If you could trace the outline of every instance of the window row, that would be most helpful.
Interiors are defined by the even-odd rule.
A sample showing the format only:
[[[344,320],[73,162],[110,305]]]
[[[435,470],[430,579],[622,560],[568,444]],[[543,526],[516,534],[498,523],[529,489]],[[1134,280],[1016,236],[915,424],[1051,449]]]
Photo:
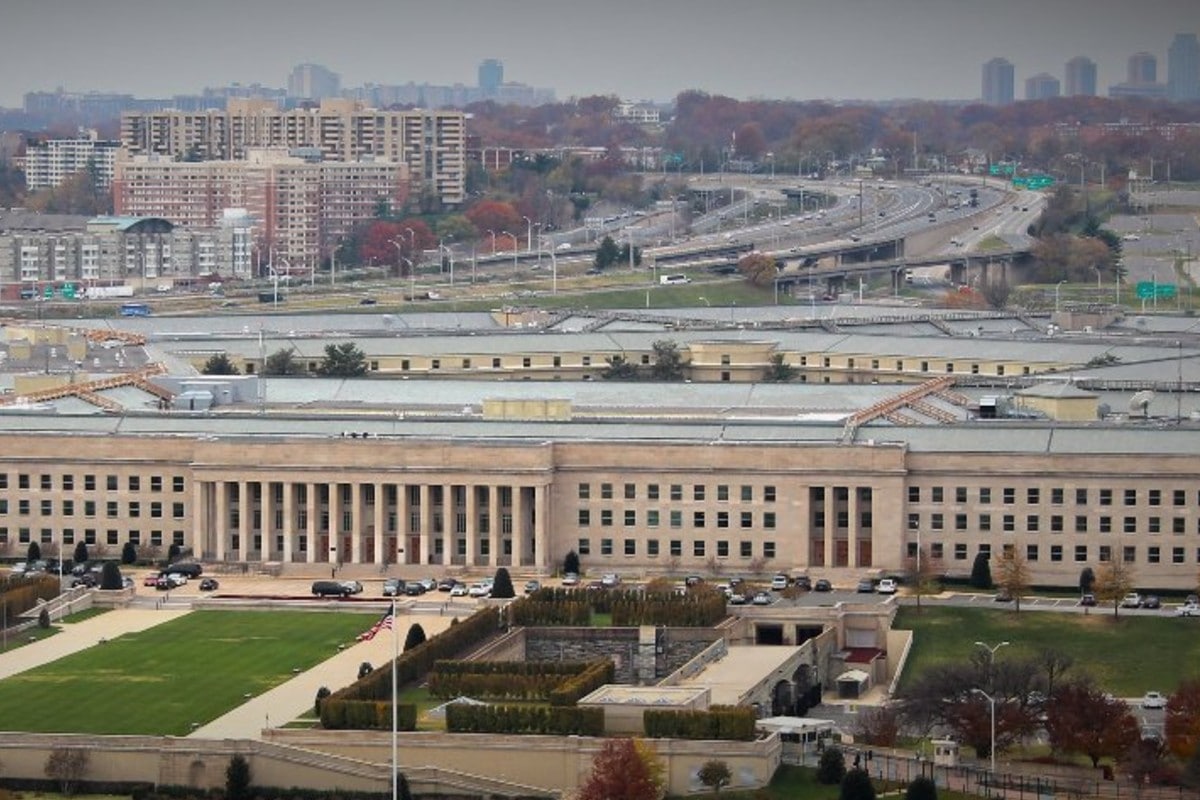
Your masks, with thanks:
[[[1061,545],[1026,544],[1023,555],[1026,561],[1037,562],[1043,553],[1047,553],[1050,562],[1063,562],[1068,551],[1075,563],[1087,563],[1093,553],[1099,562],[1112,561],[1115,552],[1119,552],[1124,563],[1137,563],[1139,547],[1131,545],[1120,546],[1106,545],[1092,546],[1078,543],[1071,548]],[[1162,547],[1154,545],[1144,547],[1145,562],[1149,564],[1167,563],[1163,560],[1169,558],[1169,563],[1179,565],[1187,563],[1187,548],[1183,546]],[[941,560],[946,558],[946,545],[941,542],[934,542],[929,547],[929,558]],[[968,559],[968,544],[955,542],[952,549],[953,560],[964,561]],[[992,548],[989,543],[978,544],[976,552],[991,558]],[[906,555],[911,559],[917,556],[917,544],[909,542]],[[1005,556],[1016,552],[1013,544],[1004,544],[1002,549]],[[1194,563],[1200,564],[1200,546],[1194,549]]]
[[[644,555],[651,558],[663,555],[659,539],[649,539],[642,542],[638,539],[628,538],[618,541],[611,538],[601,538],[599,544],[597,554],[601,556],[611,556],[615,555],[634,556],[639,555],[639,545],[644,548]],[[733,552],[733,543],[737,548],[737,556],[741,558],[755,558],[754,548],[755,542],[744,540],[734,543],[727,540],[720,540],[711,543],[704,540],[692,540],[689,556],[703,558],[712,555],[718,558],[730,557]],[[667,556],[674,557],[684,557],[684,541],[680,539],[672,539],[667,542]],[[765,559],[772,559],[776,557],[776,543],[772,541],[760,542],[760,556]],[[577,544],[577,553],[581,556],[593,555],[591,538],[579,538]],[[620,552],[616,551],[619,544]]]
[[[36,476],[26,473],[18,473],[14,483],[7,472],[0,472],[0,490],[8,489],[12,485],[21,490],[32,490],[35,482],[40,490],[51,491],[55,490],[53,474],[41,474]],[[134,492],[141,491],[145,483],[151,492],[163,492],[165,483],[163,476],[151,476],[144,482],[141,476],[133,475],[126,478],[126,490]],[[59,488],[64,491],[75,491],[77,484],[76,477],[72,474],[62,474],[59,481]],[[121,487],[120,476],[110,474],[103,477],[104,491],[119,491]],[[99,485],[98,476],[93,474],[86,474],[81,477],[83,491],[96,491]],[[183,476],[174,476],[171,480],[171,491],[178,493],[185,492],[185,480]]]
[[[815,366],[819,363],[822,368],[839,368],[831,356],[811,357],[811,364],[809,355],[800,355],[798,358],[800,367]],[[870,368],[873,372],[887,369],[882,359],[874,358],[869,360]],[[916,370],[920,372],[931,372],[931,361],[921,360],[916,364]],[[846,358],[845,368],[850,369],[862,368],[855,357]],[[892,362],[896,372],[906,372],[906,361],[897,359]],[[980,363],[970,363],[967,368],[971,374],[980,374],[981,368]],[[996,364],[994,374],[1003,377],[1006,373],[1006,364]],[[944,367],[945,373],[956,373],[956,368],[955,362],[945,362]],[[1024,364],[1021,368],[1021,375],[1030,375],[1030,367]],[[908,369],[913,370],[913,362],[908,362]]]
[[[592,509],[579,509],[577,519],[579,527],[590,527],[595,516],[600,527],[610,527],[614,525],[615,515],[613,509],[601,509],[594,515]],[[730,512],[718,511],[711,514],[717,529],[729,529],[735,517]],[[662,520],[662,513],[656,509],[644,510],[644,526],[650,528],[658,528]],[[677,529],[684,527],[685,512],[678,510],[669,510],[666,515],[669,527]],[[755,512],[738,512],[736,516],[737,525],[742,529],[750,529],[755,527]],[[690,512],[692,528],[705,528],[709,520],[709,512],[701,511]],[[637,510],[627,509],[620,513],[624,527],[634,527],[639,525]],[[762,512],[759,527],[773,531],[776,527],[776,512]]]
[[[1061,487],[1054,487],[1046,491],[1039,487],[1026,487],[1023,492],[1013,487],[1006,487],[999,490],[1000,503],[1004,505],[1016,504],[1020,495],[1026,505],[1040,505],[1045,497],[1050,505],[1066,505],[1068,496],[1072,497],[1075,505],[1088,506],[1095,504],[1101,506],[1114,506],[1118,497],[1124,506],[1138,506],[1140,496],[1145,506],[1154,507],[1169,504],[1176,507],[1188,506],[1188,489],[1142,489],[1128,488],[1122,489],[1102,488],[1098,489],[1078,488],[1070,491]],[[927,487],[926,492],[919,486],[909,486],[908,491],[908,503],[921,503],[924,495],[929,503],[953,502],[960,505],[970,502],[968,487],[958,486],[949,491],[941,486]],[[996,495],[991,487],[978,487],[975,493],[975,502],[981,505],[991,505]],[[1200,506],[1200,490],[1194,496],[1194,505]]]
[[[973,529],[969,514],[959,513],[951,515],[932,513],[925,517],[918,513],[908,513],[908,526],[910,530],[940,531],[950,529],[961,532],[977,531],[983,533],[999,530],[1006,533],[1020,532],[1025,533],[1064,533],[1069,523],[1073,533],[1113,533],[1117,524],[1122,533],[1132,534],[1143,533],[1153,534],[1168,533],[1182,535],[1188,533],[1188,518],[1179,516],[1165,518],[1154,516],[1142,518],[1134,516],[1115,517],[1104,515],[1094,518],[1084,515],[1051,515],[1044,517],[1035,514],[1023,515],[1008,514],[998,515],[998,521],[990,512],[976,515]],[[1193,524],[1193,532],[1200,535],[1200,517]]]
[[[101,544],[112,546],[121,545],[121,531],[114,529],[98,530],[91,527],[78,532],[73,528],[62,528],[61,533],[61,543],[64,547],[83,542],[90,546]],[[145,539],[140,529],[130,529],[125,532],[126,536],[125,540],[137,546],[145,544],[153,546],[185,545],[184,530],[176,530],[169,532],[169,541],[164,530],[151,530]],[[40,544],[52,544],[55,540],[54,530],[50,528],[38,528],[35,541],[33,528],[19,526],[16,530],[16,544],[26,545],[36,541]],[[4,525],[0,530],[0,545],[12,543],[10,529]]]
[[[145,508],[150,518],[163,518],[168,504],[161,502],[144,503],[137,501],[131,501],[125,504],[126,513],[122,515],[120,501],[107,501],[103,503],[104,516],[108,518],[140,518]],[[85,518],[96,518],[100,502],[91,500],[77,501],[70,499],[60,500],[59,514],[64,517],[74,517],[79,510]],[[0,498],[0,515],[8,515],[14,507],[18,516],[28,516],[33,513],[34,501],[27,499],[20,499],[14,504],[5,498]],[[55,516],[55,501],[48,499],[37,501],[36,507],[40,516],[46,517]],[[174,502],[169,504],[172,519],[181,519],[185,518],[185,504],[181,502]]]
[[[704,502],[708,499],[709,487],[705,484],[692,484],[686,492],[693,501]],[[662,485],[656,483],[644,485],[644,491],[642,499],[654,501],[663,499]],[[685,484],[668,484],[666,492],[667,499],[674,501],[683,501],[685,494]],[[620,485],[622,498],[626,500],[638,500],[638,484],[627,482]],[[755,487],[751,485],[739,485],[737,495],[740,502],[755,502]],[[598,484],[598,498],[604,500],[614,499],[616,484],[607,482]],[[731,502],[731,487],[727,484],[717,484],[714,496],[717,502]],[[776,499],[776,487],[771,485],[761,487],[760,500],[764,503],[774,503]],[[592,484],[582,481],[578,486],[578,499],[588,500],[593,498]]]

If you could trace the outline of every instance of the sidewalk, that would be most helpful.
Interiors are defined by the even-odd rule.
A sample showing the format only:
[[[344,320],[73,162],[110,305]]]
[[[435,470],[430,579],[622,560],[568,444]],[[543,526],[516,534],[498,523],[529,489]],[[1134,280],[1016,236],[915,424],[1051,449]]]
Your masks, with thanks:
[[[394,647],[401,648],[410,627],[414,622],[421,624],[428,638],[447,629],[453,617],[446,615],[424,614],[408,614],[399,611],[392,631],[382,631],[370,641],[356,643],[334,656],[259,696],[251,698],[226,714],[193,730],[191,737],[213,739],[261,739],[263,728],[285,725],[313,709],[317,691],[323,686],[335,692],[357,680],[359,667],[364,661],[378,667],[391,659]],[[375,621],[375,617],[364,614],[364,631]]]

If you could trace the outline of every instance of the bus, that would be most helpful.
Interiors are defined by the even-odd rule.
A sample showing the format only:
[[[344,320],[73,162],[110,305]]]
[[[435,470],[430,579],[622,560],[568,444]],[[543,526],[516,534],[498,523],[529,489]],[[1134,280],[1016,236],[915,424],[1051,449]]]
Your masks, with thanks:
[[[123,303],[120,308],[120,315],[126,317],[143,317],[150,316],[152,312],[148,304],[142,303]]]

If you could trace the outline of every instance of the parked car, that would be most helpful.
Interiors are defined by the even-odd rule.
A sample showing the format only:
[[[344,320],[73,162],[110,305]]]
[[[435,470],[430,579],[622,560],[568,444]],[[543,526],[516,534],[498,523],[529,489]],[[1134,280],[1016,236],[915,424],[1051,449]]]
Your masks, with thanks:
[[[348,595],[361,593],[363,590],[363,585],[358,580],[350,580],[341,582],[345,589],[345,593]]]
[[[93,588],[97,586],[98,582],[95,576],[90,573],[88,573],[72,579],[70,586],[74,588],[80,587]]]
[[[767,592],[763,591],[759,591],[754,596],[752,602],[753,605],[770,605],[772,601],[771,595]]]
[[[383,596],[388,597],[395,597],[404,594],[406,585],[404,580],[397,578],[389,578],[384,581],[382,589]]]
[[[314,596],[321,597],[333,596],[336,597],[346,597],[351,593],[350,588],[345,582],[330,580],[314,581],[311,587],[311,592]]]
[[[568,572],[563,577],[561,582],[563,586],[576,586],[579,582],[579,577],[576,573]]]
[[[744,605],[747,601],[745,595],[741,593],[734,592],[729,596],[728,601],[730,605]]]
[[[793,579],[793,584],[796,589],[804,591],[811,591],[813,587],[811,579],[805,575],[797,576]]]
[[[405,583],[404,592],[405,596],[419,596],[423,594],[427,591],[422,583],[418,581]]]
[[[788,576],[784,574],[777,574],[772,579],[770,589],[777,591],[781,591],[787,588],[789,584]]]
[[[481,598],[490,595],[490,587],[481,582],[478,582],[473,584],[468,588],[467,593],[469,597]]]
[[[1200,603],[1185,603],[1177,608],[1175,612],[1175,616],[1200,617]]]
[[[1142,599],[1139,593],[1135,592],[1130,592],[1122,600],[1120,604],[1121,608],[1139,608],[1142,604]]]
[[[524,594],[531,594],[540,590],[541,586],[540,582],[537,580],[530,580],[525,583],[524,588]]]
[[[821,592],[828,592],[832,591],[832,584],[826,579],[821,578],[814,582],[814,591]]]
[[[615,573],[604,574],[601,580],[602,585],[606,588],[616,588],[620,583],[620,577]]]
[[[1161,709],[1165,708],[1167,699],[1163,694],[1157,691],[1148,691],[1143,697],[1141,701],[1141,707],[1144,709]]]
[[[464,597],[468,595],[468,588],[466,584],[458,583],[450,590],[450,597]]]
[[[690,575],[685,578],[684,582],[687,587],[691,587],[696,586],[703,583],[703,578],[698,575]]]
[[[167,577],[173,581],[176,586],[182,586],[188,584],[188,576],[182,573],[172,571],[168,573]]]
[[[131,589],[135,586],[134,582],[132,578],[128,576],[124,576],[122,579],[122,587],[126,589]]]
[[[1142,602],[1142,607],[1148,609],[1161,609],[1161,599],[1156,595],[1147,595]]]
[[[891,578],[885,578],[880,580],[876,587],[876,591],[881,594],[895,594],[897,590],[897,585],[895,580]]]
[[[202,579],[199,585],[200,591],[216,591],[219,587],[219,582],[214,578],[209,577]]]
[[[1013,598],[1009,591],[1003,589],[995,594],[993,600],[996,602],[1012,602]]]
[[[160,577],[159,573],[150,573],[143,578],[143,586],[150,587],[155,587]],[[85,574],[85,572],[80,572],[79,575]]]
[[[1188,594],[1185,600],[1185,604],[1200,605],[1200,595],[1194,594]]]
[[[858,581],[856,589],[857,593],[873,593],[875,590],[875,586],[873,580],[869,578],[863,578]]]
[[[424,578],[419,581],[425,591],[432,591],[436,589],[437,585],[437,580],[430,578]]]
[[[458,582],[455,578],[443,578],[438,582],[437,589],[442,592],[450,592]]]
[[[1097,601],[1095,595],[1090,593],[1086,593],[1081,596],[1081,598],[1078,605],[1085,606],[1097,606]]]

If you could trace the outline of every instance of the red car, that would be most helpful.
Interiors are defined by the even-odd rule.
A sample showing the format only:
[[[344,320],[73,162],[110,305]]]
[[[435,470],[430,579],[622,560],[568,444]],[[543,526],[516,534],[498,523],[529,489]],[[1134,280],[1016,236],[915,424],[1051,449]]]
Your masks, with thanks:
[[[152,587],[156,587],[159,577],[158,573],[151,573],[146,576],[143,580],[143,586]]]

